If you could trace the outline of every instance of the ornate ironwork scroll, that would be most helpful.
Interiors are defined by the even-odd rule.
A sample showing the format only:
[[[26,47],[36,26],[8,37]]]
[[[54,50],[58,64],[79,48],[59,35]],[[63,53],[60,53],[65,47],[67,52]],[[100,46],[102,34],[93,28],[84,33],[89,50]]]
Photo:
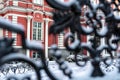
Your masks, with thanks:
[[[103,62],[107,67],[111,65],[114,60],[113,51],[116,52],[116,51],[118,47],[118,43],[120,39],[119,34],[119,29],[120,31],[119,24],[120,20],[119,16],[114,13],[119,13],[119,0],[98,0],[98,3],[94,4],[91,0],[69,0],[68,2],[64,2],[57,0],[46,0],[50,6],[54,8],[53,14],[54,24],[50,27],[49,32],[49,33],[54,35],[58,34],[66,29],[70,29],[70,32],[65,34],[65,39],[64,43],[67,50],[71,52],[74,52],[75,57],[75,61],[78,66],[83,67],[87,64],[88,61],[90,61],[92,65],[93,69],[92,74],[91,72],[91,77],[104,77],[105,75],[101,69],[100,67],[100,63]],[[83,62],[84,60],[84,64],[81,64],[80,62],[81,60],[77,59],[77,56],[80,52],[80,54],[84,54],[85,53],[81,50],[86,50],[91,55],[88,57],[84,57],[82,60]],[[86,42],[82,42],[82,37],[79,36],[81,35],[86,35],[86,37],[91,35],[95,36],[93,38]],[[101,56],[104,50],[105,51],[111,56],[107,57],[101,57]],[[87,9],[87,11],[84,11],[84,15],[83,16],[83,11],[82,11],[85,6]],[[82,20],[84,16],[85,24],[83,26],[82,24]],[[76,32],[77,37],[76,39],[74,35]],[[104,39],[104,42],[101,41],[101,39]],[[55,51],[54,54],[56,54]],[[117,57],[119,60],[118,56]],[[107,62],[110,61],[109,63]],[[85,25],[87,26],[84,26]],[[103,43],[105,44],[102,44]]]

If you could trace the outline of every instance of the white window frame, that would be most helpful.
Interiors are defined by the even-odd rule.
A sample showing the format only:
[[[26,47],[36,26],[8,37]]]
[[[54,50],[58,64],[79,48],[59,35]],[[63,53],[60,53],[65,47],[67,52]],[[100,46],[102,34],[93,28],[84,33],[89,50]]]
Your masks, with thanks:
[[[33,40],[43,41],[43,35],[44,34],[43,30],[44,32],[43,27],[43,23],[41,22],[37,22],[33,22],[33,30],[32,28],[33,33],[32,36]],[[40,33],[41,37],[39,39],[38,33],[39,35],[38,29],[42,30],[41,31]],[[35,30],[36,34],[34,34],[34,29],[37,29]],[[41,24],[41,27],[37,26],[40,24],[39,23]],[[37,23],[37,25],[35,28],[35,23]],[[34,39],[34,35],[36,35],[35,37]]]
[[[45,0],[33,0],[33,2],[34,4],[43,5],[43,1]]]
[[[5,36],[8,37],[8,30],[5,30]],[[4,18],[7,19],[8,19],[8,15],[7,17]]]
[[[15,39],[13,45],[16,46],[17,44],[17,33],[12,32],[12,38],[14,38]],[[13,24],[17,24],[17,16],[13,16],[12,18],[12,22]]]
[[[58,36],[58,47],[60,48],[64,48],[64,32],[61,32]]]
[[[33,52],[32,57],[32,58],[36,59],[41,57],[40,56],[39,53],[35,52]]]

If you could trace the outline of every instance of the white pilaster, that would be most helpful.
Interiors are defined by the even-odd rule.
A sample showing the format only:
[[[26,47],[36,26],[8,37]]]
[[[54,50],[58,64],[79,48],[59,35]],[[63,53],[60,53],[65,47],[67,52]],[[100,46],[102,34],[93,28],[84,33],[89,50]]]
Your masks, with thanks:
[[[3,29],[0,29],[0,37],[3,37]]]
[[[89,41],[91,37],[91,35],[88,35],[87,38],[87,42],[91,42]],[[87,50],[87,56],[90,56],[89,52]]]
[[[46,60],[49,60],[48,55],[48,27],[49,19],[45,19],[45,30],[46,28],[45,33],[45,56]]]
[[[58,46],[59,48],[63,48],[64,47],[63,43],[64,45],[64,34],[62,33],[60,33],[58,37]]]
[[[17,37],[17,33],[12,32],[12,36],[15,40],[13,45],[17,46],[16,45]],[[13,24],[17,24],[18,23],[17,20],[17,16],[12,16],[12,22]]]
[[[3,29],[1,27],[0,32],[0,37],[3,37]],[[8,31],[6,29],[5,34],[5,36],[8,37]],[[8,16],[4,17],[2,18],[8,19]]]
[[[30,40],[30,22],[32,18],[31,16],[27,16],[27,40]],[[29,57],[30,57],[30,51],[28,49],[26,52],[26,56]]]
[[[3,9],[4,8],[4,4],[1,3],[0,5],[0,9]]]

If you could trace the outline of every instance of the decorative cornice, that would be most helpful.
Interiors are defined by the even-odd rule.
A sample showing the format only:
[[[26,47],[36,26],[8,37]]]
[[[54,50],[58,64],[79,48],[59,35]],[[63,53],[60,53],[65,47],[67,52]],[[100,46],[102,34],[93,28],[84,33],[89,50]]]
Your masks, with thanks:
[[[19,7],[13,6],[9,6],[7,7],[6,7],[1,10],[0,9],[0,14],[3,13],[7,12],[7,11],[11,10],[14,11],[12,10],[16,11],[27,12],[33,12],[33,9],[26,8],[28,9]]]
[[[28,16],[32,18],[32,16],[28,15],[24,15],[11,13],[9,13],[4,16],[2,17],[11,16],[19,16],[23,17],[28,18]]]
[[[48,21],[54,21],[51,19],[47,18],[43,18],[43,20]]]
[[[54,15],[50,12],[45,12],[44,11],[45,15],[53,16]]]
[[[43,11],[31,9],[29,8],[24,8],[13,6],[8,6],[10,7],[6,7],[1,10],[0,9],[0,14],[4,13],[10,10],[13,11],[26,12],[37,12],[43,14],[45,14],[49,16],[52,16],[52,13],[50,12]]]

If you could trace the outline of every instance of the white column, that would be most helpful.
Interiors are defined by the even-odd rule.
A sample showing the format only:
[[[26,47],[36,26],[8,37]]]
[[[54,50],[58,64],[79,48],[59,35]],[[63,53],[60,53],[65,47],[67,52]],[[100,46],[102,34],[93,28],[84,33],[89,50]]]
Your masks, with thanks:
[[[3,37],[3,29],[0,29],[0,37]]]
[[[48,27],[49,19],[45,19],[45,30],[46,28],[45,33],[45,56],[46,60],[49,60],[48,55]]]
[[[30,40],[30,22],[32,17],[31,16],[27,16],[27,40]],[[26,56],[29,57],[30,57],[30,51],[28,49],[26,52]]]
[[[16,46],[17,40],[17,33],[12,32],[12,38],[15,38],[14,44],[12,45]],[[17,20],[17,16],[13,15],[15,16],[12,16],[12,22],[13,24],[17,24],[18,23]]]
[[[60,33],[58,37],[58,46],[59,48],[63,48],[64,47],[63,43],[64,45],[64,34],[62,33]]]

